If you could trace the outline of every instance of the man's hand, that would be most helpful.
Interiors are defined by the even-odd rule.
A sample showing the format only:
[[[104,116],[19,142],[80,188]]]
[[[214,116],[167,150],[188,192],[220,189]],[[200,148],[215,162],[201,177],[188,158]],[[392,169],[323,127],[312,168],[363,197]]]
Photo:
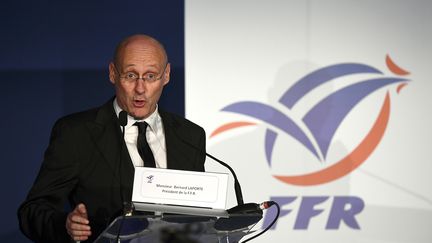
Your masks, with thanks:
[[[81,203],[82,204],[78,204],[72,212],[68,214],[66,221],[66,228],[68,233],[74,241],[82,241],[87,240],[90,235],[91,235],[91,231],[87,214],[87,211],[85,205]]]

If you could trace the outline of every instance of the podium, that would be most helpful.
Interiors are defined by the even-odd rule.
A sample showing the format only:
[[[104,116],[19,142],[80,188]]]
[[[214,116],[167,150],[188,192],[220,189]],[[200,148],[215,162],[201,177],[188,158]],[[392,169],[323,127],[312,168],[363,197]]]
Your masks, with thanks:
[[[204,242],[208,243],[215,242],[237,242],[245,236],[253,232],[252,227],[261,220],[263,214],[239,214],[231,215],[227,218],[208,217],[202,216],[176,215],[164,214],[159,216],[151,215],[118,216],[100,235],[94,243],[117,243],[119,242],[126,243],[196,243]]]

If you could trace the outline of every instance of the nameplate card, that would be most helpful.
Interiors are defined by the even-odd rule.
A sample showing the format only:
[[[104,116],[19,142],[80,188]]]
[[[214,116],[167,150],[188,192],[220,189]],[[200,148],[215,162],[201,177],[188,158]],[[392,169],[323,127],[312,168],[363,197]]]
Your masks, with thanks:
[[[225,209],[226,205],[228,174],[222,173],[200,172],[166,169],[142,167],[136,167],[133,188],[132,202],[174,205],[198,207],[217,209]]]

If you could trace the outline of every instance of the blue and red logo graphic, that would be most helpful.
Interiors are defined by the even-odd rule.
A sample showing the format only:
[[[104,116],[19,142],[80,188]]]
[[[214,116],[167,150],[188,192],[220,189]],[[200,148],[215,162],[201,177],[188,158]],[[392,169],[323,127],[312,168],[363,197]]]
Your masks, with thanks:
[[[222,111],[235,113],[251,117],[269,125],[265,132],[265,152],[267,163],[271,167],[273,148],[278,137],[282,134],[290,136],[300,143],[314,156],[320,161],[326,161],[330,145],[337,130],[350,111],[369,95],[382,88],[387,87],[387,91],[378,114],[371,128],[356,147],[341,159],[326,168],[310,173],[298,175],[273,175],[273,177],[285,183],[302,186],[308,186],[326,183],[345,176],[357,168],[370,156],[381,141],[389,121],[391,104],[389,91],[390,87],[397,85],[397,94],[410,81],[404,77],[410,73],[396,65],[387,54],[386,63],[388,69],[397,77],[387,77],[383,72],[369,65],[358,63],[343,63],[324,67],[308,74],[293,84],[277,101],[288,109],[293,109],[300,100],[316,88],[326,83],[333,82],[340,82],[345,77],[356,74],[365,74],[378,76],[371,79],[363,80],[353,83],[330,94],[318,102],[298,120],[294,120],[279,110],[269,105],[253,101],[243,101],[234,103],[222,108]],[[238,121],[225,124],[217,128],[209,137],[213,137],[230,130],[246,126],[258,125],[254,122]],[[304,124],[298,124],[299,120]]]

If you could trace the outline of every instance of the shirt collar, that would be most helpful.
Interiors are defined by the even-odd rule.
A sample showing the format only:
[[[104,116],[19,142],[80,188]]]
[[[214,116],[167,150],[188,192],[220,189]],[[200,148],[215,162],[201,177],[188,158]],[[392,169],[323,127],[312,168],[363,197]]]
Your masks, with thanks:
[[[161,119],[158,112],[158,106],[156,103],[156,108],[154,112],[149,116],[146,118],[142,120],[137,120],[128,114],[127,116],[128,120],[127,124],[125,127],[126,130],[134,125],[135,122],[143,122],[143,121],[147,122],[150,128],[152,129],[155,133],[158,127],[157,124],[160,120]],[[113,104],[117,117],[119,117],[119,114],[122,110],[118,104],[117,99],[116,97],[113,102]]]

